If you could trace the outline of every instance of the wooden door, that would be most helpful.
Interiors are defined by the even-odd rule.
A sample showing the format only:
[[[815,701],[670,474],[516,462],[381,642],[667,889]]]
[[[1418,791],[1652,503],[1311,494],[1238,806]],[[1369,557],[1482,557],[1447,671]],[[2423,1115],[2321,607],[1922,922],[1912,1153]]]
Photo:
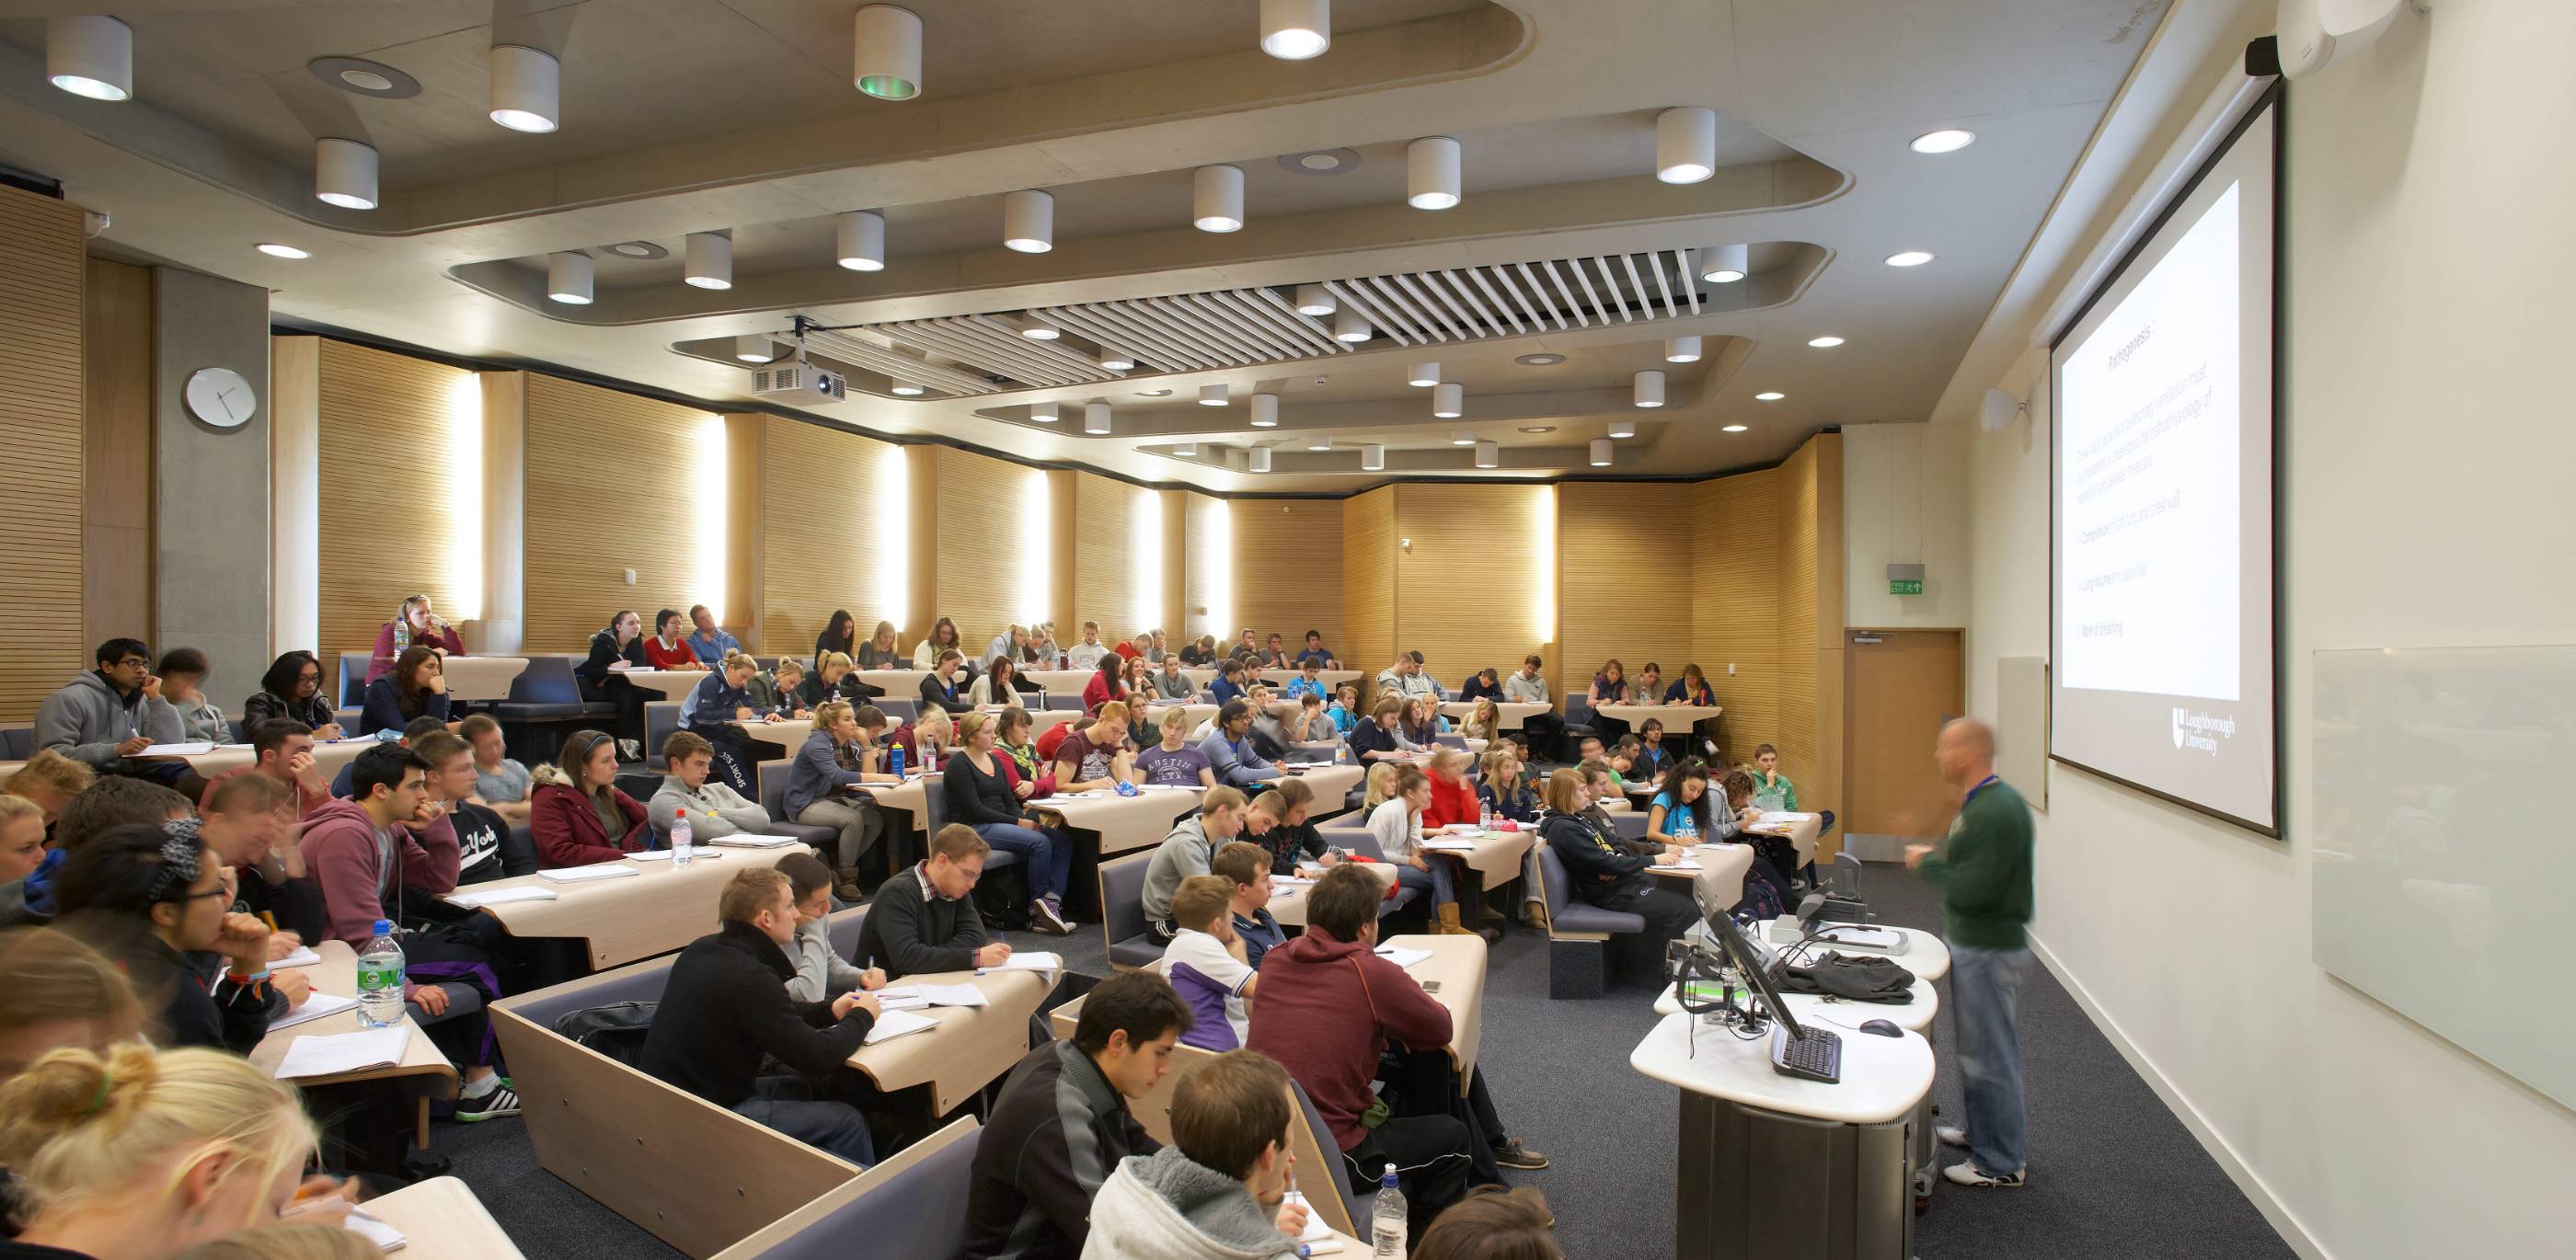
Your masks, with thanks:
[[[1845,705],[1846,795],[1850,813],[1839,826],[1864,858],[1881,859],[1896,856],[1862,837],[1931,838],[1944,833],[1955,805],[1932,760],[1940,726],[1963,711],[1964,682],[1961,632],[1954,630],[1851,630],[1847,632]]]

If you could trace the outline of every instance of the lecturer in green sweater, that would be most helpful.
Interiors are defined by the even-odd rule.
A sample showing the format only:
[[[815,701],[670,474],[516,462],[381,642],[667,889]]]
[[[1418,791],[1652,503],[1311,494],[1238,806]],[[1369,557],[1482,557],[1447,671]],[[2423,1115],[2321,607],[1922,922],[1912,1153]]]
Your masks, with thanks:
[[[1993,774],[1994,743],[1992,729],[1973,718],[1948,722],[1939,735],[1934,755],[1943,780],[1962,793],[1959,811],[1942,846],[1909,845],[1905,857],[1941,894],[1950,953],[1953,1017],[1966,1102],[1966,1128],[1943,1126],[1937,1131],[1943,1143],[1968,1148],[1970,1159],[1944,1169],[1947,1180],[1969,1187],[2015,1187],[2025,1184],[2026,1168],[2022,1072],[2015,1025],[2016,991],[2030,960],[2025,931],[2033,909],[2033,823],[2024,798]]]

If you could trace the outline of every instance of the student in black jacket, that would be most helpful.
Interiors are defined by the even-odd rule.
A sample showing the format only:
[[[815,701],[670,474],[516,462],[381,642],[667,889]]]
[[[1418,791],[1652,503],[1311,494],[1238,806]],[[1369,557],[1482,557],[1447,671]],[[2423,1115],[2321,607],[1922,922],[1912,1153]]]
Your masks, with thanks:
[[[920,682],[919,693],[923,711],[936,707],[954,716],[971,711],[973,707],[966,697],[967,678],[961,671],[963,655],[952,650],[942,654],[930,673],[926,674]]]
[[[645,694],[610,667],[621,662],[632,668],[648,667],[643,653],[640,615],[632,610],[619,610],[606,628],[592,636],[586,661],[575,671],[579,692],[585,702],[610,702],[619,706],[613,733],[621,743],[621,759],[642,760],[641,741],[645,734]]]
[[[892,981],[911,974],[958,971],[998,965],[1010,955],[1010,945],[990,939],[970,896],[991,848],[968,826],[953,822],[943,826],[931,842],[929,856],[919,864],[888,879],[871,900],[863,922],[859,954],[851,960],[862,967],[881,967]]]
[[[210,1047],[246,1055],[265,1036],[271,1020],[305,1000],[310,987],[300,972],[269,973],[269,929],[259,918],[230,911],[220,864],[194,834],[173,834],[162,824],[136,823],[117,826],[78,845],[66,859],[55,888],[62,926],[100,950],[127,973],[149,1018],[151,1040],[161,1047]]]
[[[663,1081],[865,1168],[876,1160],[865,1118],[848,1103],[813,1098],[812,1082],[834,1073],[862,1044],[880,1010],[874,997],[854,990],[826,1003],[795,1002],[785,988],[796,972],[790,956],[798,920],[789,878],[773,868],[753,867],[736,872],[720,895],[721,930],[690,943],[675,961],[641,1054],[642,1068]],[[760,1076],[764,1056],[775,1059],[801,1076]]]
[[[963,1260],[1075,1260],[1083,1253],[1093,1199],[1123,1158],[1160,1149],[1129,1110],[1129,1100],[1146,1096],[1169,1068],[1176,1042],[1195,1022],[1188,1007],[1159,974],[1139,971],[1115,975],[1087,993],[1073,1038],[1041,1044],[1013,1068],[999,1093],[971,1168]]]
[[[1327,865],[1338,861],[1310,818],[1314,790],[1301,778],[1283,778],[1274,790],[1254,799],[1248,813],[1261,816],[1271,824],[1256,832],[1257,824],[1248,818],[1246,832],[1240,839],[1260,847],[1269,854],[1272,874],[1293,875],[1299,861],[1313,861]]]
[[[1659,850],[1655,856],[1634,852],[1615,836],[1606,834],[1584,813],[1591,800],[1582,771],[1563,767],[1548,777],[1545,796],[1550,815],[1540,824],[1540,837],[1556,853],[1566,870],[1569,894],[1595,907],[1641,915],[1654,933],[1665,938],[1678,937],[1700,918],[1691,897],[1657,885],[1657,877],[1646,873],[1649,866],[1680,861],[1680,850]]]

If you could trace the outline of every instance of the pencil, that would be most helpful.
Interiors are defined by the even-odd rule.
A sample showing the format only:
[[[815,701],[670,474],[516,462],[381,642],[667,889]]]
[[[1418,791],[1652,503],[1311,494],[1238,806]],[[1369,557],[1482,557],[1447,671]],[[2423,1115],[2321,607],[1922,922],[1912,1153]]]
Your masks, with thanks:
[[[279,931],[280,927],[272,911],[259,911],[259,916],[273,932]]]

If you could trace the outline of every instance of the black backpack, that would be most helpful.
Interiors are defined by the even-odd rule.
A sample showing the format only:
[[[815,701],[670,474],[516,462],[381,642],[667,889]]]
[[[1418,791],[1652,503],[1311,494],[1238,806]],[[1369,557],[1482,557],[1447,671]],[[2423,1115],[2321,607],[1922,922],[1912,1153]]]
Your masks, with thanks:
[[[584,1047],[627,1066],[638,1068],[658,1003],[629,1001],[588,1008],[568,1013],[555,1022],[556,1033]]]

